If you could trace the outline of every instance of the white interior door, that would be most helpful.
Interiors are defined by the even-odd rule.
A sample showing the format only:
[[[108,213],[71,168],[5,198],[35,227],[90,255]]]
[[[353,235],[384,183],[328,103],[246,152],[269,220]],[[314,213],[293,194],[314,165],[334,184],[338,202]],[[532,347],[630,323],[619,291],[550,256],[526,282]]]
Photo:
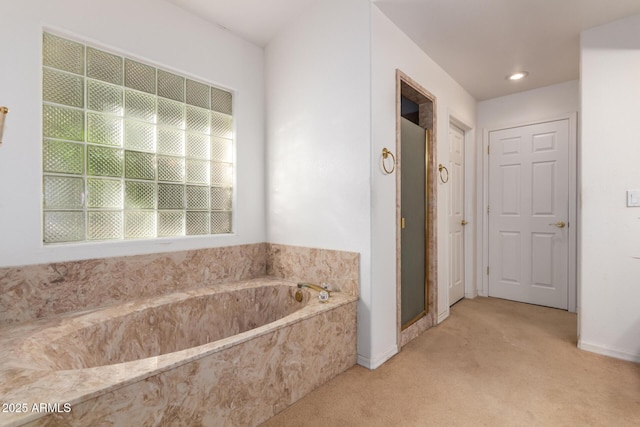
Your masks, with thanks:
[[[464,241],[464,225],[466,225],[464,207],[464,132],[454,125],[450,123],[449,136],[450,155],[449,170],[449,230],[450,264],[449,295],[449,305],[452,305],[464,297],[465,280],[464,269],[465,262],[464,257],[465,246]]]
[[[489,185],[489,296],[559,308],[567,310],[568,298],[569,238],[568,228],[569,202],[569,119],[543,123],[490,132]]]

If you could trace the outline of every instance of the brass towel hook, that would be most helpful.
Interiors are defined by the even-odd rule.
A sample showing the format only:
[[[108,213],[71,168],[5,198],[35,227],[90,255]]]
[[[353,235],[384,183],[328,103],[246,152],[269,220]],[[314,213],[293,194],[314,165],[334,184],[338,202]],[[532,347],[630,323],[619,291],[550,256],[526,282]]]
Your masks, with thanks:
[[[390,174],[394,172],[396,164],[396,160],[395,157],[391,151],[389,151],[386,147],[382,149],[382,166],[386,174]],[[392,159],[392,165],[390,171],[387,167],[385,161],[390,155]]]
[[[444,165],[440,164],[439,164],[438,168],[441,182],[443,183],[447,183],[449,179],[449,172],[447,168]],[[445,178],[443,178],[443,169],[446,173]]]
[[[0,144],[2,144],[2,139],[4,128],[5,116],[9,113],[9,109],[6,107],[0,106]]]

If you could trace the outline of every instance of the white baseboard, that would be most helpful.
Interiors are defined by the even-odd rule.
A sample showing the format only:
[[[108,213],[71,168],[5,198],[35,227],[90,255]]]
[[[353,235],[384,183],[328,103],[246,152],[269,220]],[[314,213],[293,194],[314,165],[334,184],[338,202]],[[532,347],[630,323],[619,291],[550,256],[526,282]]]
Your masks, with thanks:
[[[635,362],[640,364],[640,353],[630,353],[609,348],[594,344],[587,343],[579,339],[578,344],[579,349],[615,358],[623,360]]]
[[[377,368],[396,354],[398,353],[398,349],[397,345],[394,345],[381,355],[376,357],[371,358],[358,354],[357,357],[357,364],[369,369],[373,370]]]
[[[439,313],[437,322],[438,324],[442,323],[445,319],[449,317],[450,311],[448,307],[444,312]]]
[[[476,298],[478,295],[477,291],[472,291],[474,292],[465,292],[465,298],[472,299]]]

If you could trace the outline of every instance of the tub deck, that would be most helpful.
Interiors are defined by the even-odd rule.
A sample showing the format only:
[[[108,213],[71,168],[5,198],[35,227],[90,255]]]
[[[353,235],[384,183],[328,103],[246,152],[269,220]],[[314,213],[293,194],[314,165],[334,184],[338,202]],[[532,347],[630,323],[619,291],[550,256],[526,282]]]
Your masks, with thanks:
[[[95,317],[109,318],[145,309],[154,304],[161,304],[219,293],[225,293],[236,290],[269,286],[297,286],[293,282],[271,278],[260,278],[246,281],[219,285],[169,294],[96,309],[64,314],[40,320],[0,328],[0,401],[4,404],[26,405],[28,412],[15,412],[15,405],[13,411],[0,413],[0,426],[21,426],[49,414],[32,410],[34,405],[58,403],[62,412],[64,403],[70,404],[73,412],[74,406],[181,366],[207,357],[282,329],[318,315],[357,301],[357,296],[333,292],[327,303],[320,303],[313,292],[305,305],[296,311],[272,322],[244,332],[191,348],[141,359],[108,365],[76,369],[55,369],[56,361],[49,360],[42,350],[60,335],[73,333],[84,322]],[[355,304],[353,304],[353,336],[348,339],[355,339]],[[352,356],[355,364],[355,343]],[[293,401],[302,396],[292,396]],[[274,406],[273,411],[282,410]]]

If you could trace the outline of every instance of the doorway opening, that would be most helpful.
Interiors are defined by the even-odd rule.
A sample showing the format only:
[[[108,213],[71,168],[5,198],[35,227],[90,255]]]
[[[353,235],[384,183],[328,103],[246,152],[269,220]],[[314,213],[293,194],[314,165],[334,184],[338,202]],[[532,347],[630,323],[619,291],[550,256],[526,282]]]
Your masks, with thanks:
[[[398,69],[396,75],[396,145],[398,174],[396,174],[397,198],[397,295],[399,303],[397,316],[398,346],[400,348],[436,323],[437,261],[436,232],[436,157],[435,122],[436,98],[419,84]]]

